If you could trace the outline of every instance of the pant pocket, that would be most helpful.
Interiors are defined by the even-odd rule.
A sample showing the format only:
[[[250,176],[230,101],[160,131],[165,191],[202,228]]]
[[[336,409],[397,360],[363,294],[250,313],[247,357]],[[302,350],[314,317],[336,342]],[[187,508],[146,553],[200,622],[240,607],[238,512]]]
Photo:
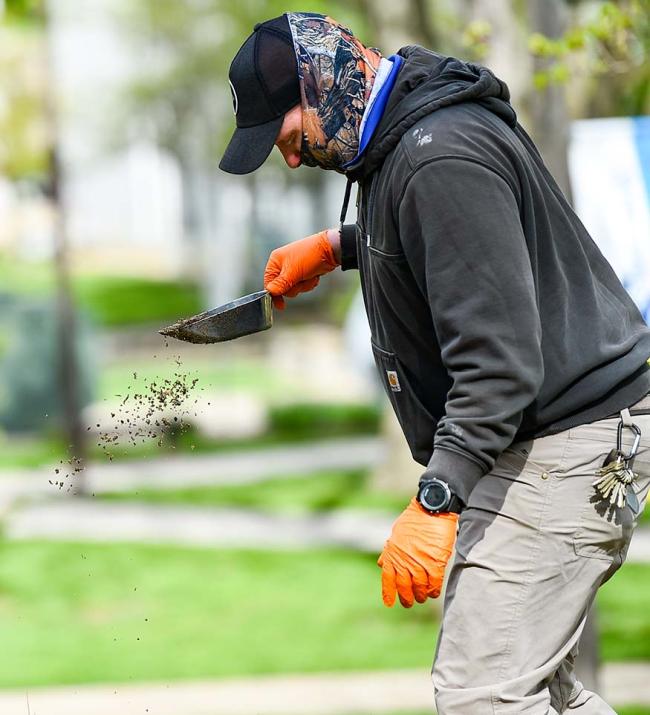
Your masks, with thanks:
[[[611,563],[616,559],[621,559],[626,553],[634,528],[636,515],[628,505],[621,508],[613,507],[599,497],[593,496],[582,508],[573,542],[575,553],[579,556],[603,560]]]
[[[596,471],[601,467],[610,449],[616,446],[618,418],[609,419],[579,426],[569,431],[573,468],[569,468],[568,477],[587,480],[588,491],[581,507],[573,546],[578,555],[607,560],[619,557],[624,558],[650,486],[650,416],[638,414],[632,417],[633,422],[640,428],[642,436],[637,455],[631,466],[637,477],[632,485],[639,502],[639,510],[635,511],[627,504],[621,509],[613,507],[598,495],[593,484],[597,477]],[[630,452],[634,438],[632,430],[624,429],[622,437],[622,447],[625,452]]]
[[[577,555],[612,562],[623,558],[629,544],[638,515],[626,503],[621,509],[613,505],[597,492],[594,483],[598,478],[597,471],[603,464],[610,450],[616,443],[616,430],[612,427],[602,439],[594,439],[592,435],[580,435],[572,430],[566,476],[575,489],[576,502],[579,506],[573,541],[574,550]]]

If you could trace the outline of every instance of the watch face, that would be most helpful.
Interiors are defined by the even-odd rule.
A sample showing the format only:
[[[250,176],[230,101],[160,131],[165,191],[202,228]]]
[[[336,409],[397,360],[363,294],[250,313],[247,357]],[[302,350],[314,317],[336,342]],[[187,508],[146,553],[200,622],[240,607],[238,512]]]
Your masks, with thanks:
[[[448,505],[450,495],[448,489],[440,482],[436,481],[425,485],[420,494],[420,502],[427,508],[433,510],[439,510]]]

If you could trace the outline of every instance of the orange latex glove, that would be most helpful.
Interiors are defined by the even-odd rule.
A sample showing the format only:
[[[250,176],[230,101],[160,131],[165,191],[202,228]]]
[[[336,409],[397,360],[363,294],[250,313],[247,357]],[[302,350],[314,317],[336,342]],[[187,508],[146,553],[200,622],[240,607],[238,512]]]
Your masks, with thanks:
[[[339,265],[334,255],[332,247],[327,237],[328,229],[274,249],[271,253],[264,272],[264,287],[271,294],[274,306],[279,309],[284,309],[285,305],[283,296],[294,297],[300,293],[311,290],[318,284],[320,276],[333,270]]]
[[[431,514],[422,508],[414,496],[407,507],[393,525],[391,536],[386,542],[382,553],[377,562],[382,569],[382,598],[385,605],[389,607],[394,605],[396,593],[403,607],[410,608],[414,602],[423,603],[428,598],[436,598],[440,595],[446,566],[452,552],[456,537],[458,514],[454,513]]]

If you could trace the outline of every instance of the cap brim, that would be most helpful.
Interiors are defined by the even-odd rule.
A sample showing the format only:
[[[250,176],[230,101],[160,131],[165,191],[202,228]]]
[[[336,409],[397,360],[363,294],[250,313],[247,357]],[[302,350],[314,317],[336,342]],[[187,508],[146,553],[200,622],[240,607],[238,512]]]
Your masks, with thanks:
[[[284,118],[282,115],[266,123],[251,127],[236,129],[219,164],[219,168],[226,172],[234,174],[247,174],[259,168],[267,158],[272,150],[276,139],[279,133]]]

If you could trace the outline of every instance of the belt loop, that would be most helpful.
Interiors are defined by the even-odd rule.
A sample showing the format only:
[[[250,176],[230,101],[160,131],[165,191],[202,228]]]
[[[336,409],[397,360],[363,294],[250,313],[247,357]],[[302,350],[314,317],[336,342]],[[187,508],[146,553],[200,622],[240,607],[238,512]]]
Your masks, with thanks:
[[[629,410],[629,408],[625,408],[620,411],[621,420],[623,424],[623,425],[627,426],[631,424],[632,424],[631,416]]]

